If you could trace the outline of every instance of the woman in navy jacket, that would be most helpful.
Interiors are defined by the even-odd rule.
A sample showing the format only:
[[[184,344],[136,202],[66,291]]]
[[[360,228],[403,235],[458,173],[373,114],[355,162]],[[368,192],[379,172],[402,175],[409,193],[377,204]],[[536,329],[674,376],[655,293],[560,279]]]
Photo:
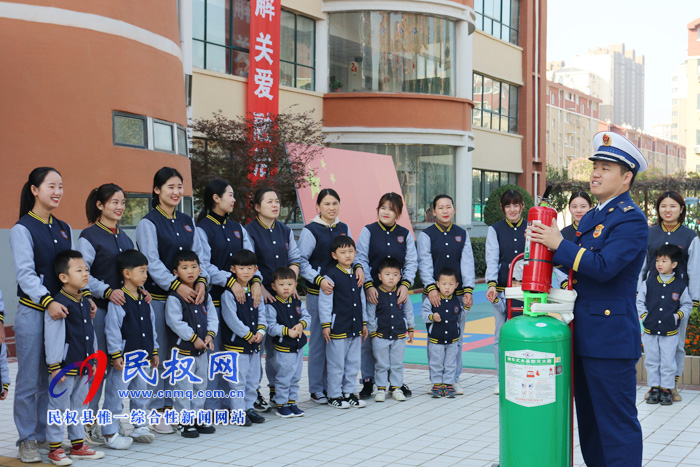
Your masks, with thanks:
[[[273,273],[278,267],[289,267],[299,276],[300,257],[293,231],[288,227],[277,220],[280,213],[280,201],[274,189],[270,187],[257,189],[254,195],[253,202],[256,217],[245,226],[258,261],[258,268],[262,276],[262,292],[265,303],[271,303],[275,300],[271,286]],[[274,349],[272,339],[264,338],[264,346],[266,355],[265,362],[265,370],[271,394],[274,394],[275,376]],[[269,410],[270,406],[260,394],[255,404],[257,409],[263,411]]]
[[[163,167],[154,174],[152,198],[152,210],[138,222],[136,236],[138,248],[148,259],[148,278],[145,287],[153,298],[151,305],[154,312],[158,343],[163,355],[159,367],[159,374],[163,371],[162,363],[170,358],[170,339],[171,331],[167,328],[165,320],[165,304],[170,290],[181,296],[186,302],[200,304],[204,301],[206,295],[207,273],[203,267],[193,289],[180,282],[172,272],[175,268],[174,259],[180,250],[193,250],[201,259],[203,251],[199,238],[195,232],[195,226],[192,218],[177,210],[184,193],[182,176],[175,168]],[[148,408],[160,410],[172,407],[172,399],[152,398]],[[175,430],[162,419],[154,429],[157,433],[171,433]],[[159,377],[158,385],[154,388],[154,392],[164,388],[170,389],[170,385]]]
[[[402,265],[402,277],[397,292],[399,303],[404,303],[408,298],[409,289],[413,283],[417,269],[417,255],[414,237],[408,229],[396,224],[403,211],[403,201],[400,195],[394,192],[385,194],[380,198],[377,208],[378,221],[364,227],[359,235],[357,243],[357,261],[362,265],[366,278],[364,287],[368,303],[376,304],[378,296],[378,265],[384,258],[391,257],[398,259]],[[371,339],[365,339],[362,344],[362,354],[361,367],[363,388],[360,393],[361,398],[370,398],[374,385],[374,358],[371,345]],[[410,390],[404,383],[402,390],[406,396],[412,395]]]

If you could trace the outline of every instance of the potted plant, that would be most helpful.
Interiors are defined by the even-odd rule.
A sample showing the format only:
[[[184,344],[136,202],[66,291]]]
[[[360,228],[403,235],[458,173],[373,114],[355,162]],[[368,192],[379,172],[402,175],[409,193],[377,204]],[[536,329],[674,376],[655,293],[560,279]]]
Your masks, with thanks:
[[[330,85],[331,92],[338,92],[338,91],[342,86],[343,88],[343,83],[337,80],[331,82]]]

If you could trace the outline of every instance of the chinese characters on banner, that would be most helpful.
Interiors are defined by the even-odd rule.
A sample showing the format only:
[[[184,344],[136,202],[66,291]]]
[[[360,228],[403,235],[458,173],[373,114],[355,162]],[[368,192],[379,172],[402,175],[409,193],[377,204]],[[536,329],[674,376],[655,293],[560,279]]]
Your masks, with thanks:
[[[249,177],[253,183],[265,177],[269,169],[264,159],[264,150],[271,140],[270,131],[271,115],[277,115],[279,106],[279,82],[280,32],[281,0],[251,0],[250,29],[250,66],[248,78],[248,99],[247,107],[248,115],[254,120],[254,128],[250,135],[254,142],[253,149],[253,158],[254,162],[249,173]]]

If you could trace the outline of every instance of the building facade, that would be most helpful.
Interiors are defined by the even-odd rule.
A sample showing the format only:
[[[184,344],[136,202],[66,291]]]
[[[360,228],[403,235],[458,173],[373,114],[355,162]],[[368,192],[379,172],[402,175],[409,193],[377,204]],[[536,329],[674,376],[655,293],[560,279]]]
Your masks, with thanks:
[[[546,114],[547,128],[546,132],[547,156],[547,164],[561,172],[569,167],[569,162],[578,158],[591,156],[592,152],[591,144],[593,136],[598,132],[599,120],[599,107],[602,101],[578,90],[547,80],[546,93]]]
[[[544,174],[544,110],[539,103],[544,92],[546,2],[521,2],[517,0],[399,1],[353,2],[346,0],[282,0],[282,35],[295,45],[281,58],[284,76],[280,90],[280,111],[313,109],[322,118],[326,140],[336,148],[392,155],[405,198],[408,216],[416,229],[431,222],[430,203],[436,194],[446,192],[454,197],[457,205],[457,223],[466,226],[481,224],[484,203],[493,189],[505,183],[517,183],[532,192],[542,191]],[[227,117],[244,116],[247,80],[249,0],[193,0],[193,64],[192,109],[194,118],[208,118],[220,108]]]
[[[677,71],[672,77],[672,110],[671,139],[685,146],[687,151],[686,170],[693,172],[700,172],[700,26],[700,17],[687,25],[688,35],[688,56],[684,63],[680,64]]]
[[[167,0],[125,0],[118,2],[108,0],[48,2],[26,0],[0,3],[0,57],[3,67],[0,95],[4,111],[0,115],[0,139],[3,143],[2,159],[3,182],[0,186],[4,209],[0,210],[0,259],[4,267],[0,275],[0,284],[6,307],[6,324],[13,324],[17,301],[15,277],[8,233],[17,220],[20,192],[31,170],[39,166],[52,166],[62,174],[64,194],[55,216],[69,223],[74,229],[75,239],[86,225],[85,202],[91,189],[109,181],[120,185],[131,199],[123,224],[134,225],[148,211],[154,173],[162,166],[176,167],[185,177],[186,209],[191,211],[192,195],[186,133],[187,109],[185,86],[185,55],[180,47],[182,14],[175,3]]]
[[[643,55],[637,55],[634,50],[625,48],[625,44],[615,44],[605,48],[599,48],[573,57],[562,62],[553,62],[549,68],[548,79],[591,95],[602,100],[600,107],[600,119],[619,125],[625,124],[635,128],[644,128],[644,74],[645,60]]]
[[[686,163],[686,148],[681,144],[661,138],[627,126],[615,125],[600,121],[598,131],[609,131],[617,133],[625,137],[634,143],[642,152],[648,163],[648,170],[654,172],[659,175],[671,175],[680,173],[685,171]]]

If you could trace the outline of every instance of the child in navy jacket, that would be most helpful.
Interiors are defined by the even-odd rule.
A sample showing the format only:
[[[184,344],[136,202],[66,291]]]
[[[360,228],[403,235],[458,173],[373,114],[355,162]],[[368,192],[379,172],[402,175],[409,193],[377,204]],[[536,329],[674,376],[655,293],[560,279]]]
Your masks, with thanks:
[[[328,404],[335,408],[366,407],[366,402],[357,397],[355,379],[360,369],[361,349],[361,339],[367,339],[368,334],[365,295],[357,283],[352,267],[356,253],[354,240],[347,236],[338,236],[331,241],[332,258],[337,261],[337,266],[326,271],[325,279],[330,280],[334,286],[331,295],[319,294],[319,313],[322,329],[322,334],[327,344],[326,354],[328,379]]]
[[[460,331],[459,326],[460,318],[463,311],[462,299],[455,294],[458,283],[457,272],[451,268],[443,268],[438,275],[437,287],[440,294],[440,306],[434,307],[426,296],[421,308],[421,316],[426,324],[428,337],[428,354],[430,378],[433,385],[431,393],[434,398],[445,396],[449,398],[455,398],[455,390],[453,385],[455,381],[456,356],[459,351],[458,344]]]
[[[646,403],[653,404],[669,405],[673,403],[671,390],[675,385],[675,374],[676,370],[675,351],[678,344],[678,329],[682,318],[692,311],[692,302],[687,287],[683,281],[675,277],[674,271],[682,257],[682,251],[676,245],[666,244],[656,250],[656,266],[657,274],[651,274],[639,289],[636,303],[639,315],[643,320],[644,331],[642,338],[645,356],[645,366],[648,375],[647,381],[651,389]]]
[[[208,373],[209,357],[206,350],[214,350],[213,340],[218,329],[218,317],[211,297],[207,293],[204,302],[198,305],[193,301],[187,301],[175,292],[171,292],[166,302],[165,313],[166,323],[175,335],[173,352],[177,351],[177,358],[195,358],[191,370],[201,381],[192,383],[188,377],[175,381],[174,390],[191,391],[195,394],[206,389]],[[198,257],[192,250],[182,250],[176,254],[173,273],[181,283],[193,289],[201,270]],[[190,425],[179,423],[178,429],[183,437],[192,438],[198,437],[200,433],[210,434],[215,432],[215,428],[209,424],[195,423]],[[190,400],[186,398],[174,398],[174,407],[180,414],[184,410],[192,410],[196,412],[204,408],[205,398],[196,396]]]
[[[120,391],[131,390],[133,395],[138,391],[147,389],[147,384],[144,378],[139,375],[128,382],[124,382],[124,371],[126,354],[139,351],[144,352],[152,368],[157,368],[159,363],[158,344],[154,313],[141,290],[148,277],[148,262],[146,257],[137,250],[128,249],[115,256],[116,268],[123,280],[124,305],[118,305],[112,302],[108,302],[105,320],[105,334],[107,350],[111,358],[112,366],[107,376],[103,408],[110,411],[113,416],[123,414],[123,406]],[[112,423],[102,428],[106,446],[115,449],[127,449],[135,441],[145,443],[153,442],[155,437],[144,424],[134,423],[134,429],[127,438],[119,434],[119,418],[114,418]],[[130,401],[130,410],[146,410],[148,399],[131,396]]]
[[[230,288],[226,289],[221,296],[221,311],[225,325],[221,328],[224,350],[238,353],[238,382],[230,384],[231,389],[237,392],[244,392],[244,397],[238,397],[231,399],[231,409],[235,411],[245,411],[245,416],[243,422],[244,426],[250,426],[254,423],[263,423],[266,419],[255,411],[254,407],[261,375],[261,343],[266,333],[266,319],[265,306],[262,300],[256,308],[250,290],[251,282],[257,270],[257,257],[251,250],[243,249],[234,254],[232,262],[232,271],[236,277],[236,281],[244,288],[246,295],[246,303],[239,304]]]
[[[372,348],[375,361],[375,379],[377,386],[377,392],[374,399],[377,402],[384,402],[390,377],[391,381],[390,390],[394,399],[398,401],[406,401],[406,396],[402,390],[403,382],[403,361],[406,343],[413,342],[414,324],[413,306],[410,299],[403,303],[398,302],[397,285],[401,279],[401,264],[396,258],[386,258],[379,263],[378,270],[378,278],[379,282],[377,304],[367,304],[368,328],[372,341]]]
[[[296,406],[296,402],[303,365],[303,348],[307,342],[307,338],[304,332],[311,318],[306,308],[301,301],[293,296],[297,286],[296,275],[292,269],[285,267],[277,269],[273,274],[272,289],[276,292],[275,301],[267,306],[267,314],[268,338],[273,342],[275,354],[276,376],[277,381],[276,385],[275,400],[277,407],[277,416],[284,418],[304,416],[304,412]]]
[[[49,313],[44,313],[44,330],[46,361],[50,375],[51,384],[55,384],[52,394],[48,402],[49,413],[58,411],[63,415],[67,409],[80,413],[88,407],[82,404],[88,393],[88,367],[79,365],[65,372],[64,368],[76,362],[82,362],[97,351],[96,337],[90,314],[91,305],[87,299],[83,297],[83,289],[87,286],[89,278],[88,268],[81,254],[73,250],[64,250],[56,256],[54,263],[55,271],[63,287],[53,298],[67,309],[67,317],[53,320]],[[104,452],[92,450],[83,439],[84,431],[83,424],[79,416],[77,423],[68,425],[68,434],[71,441],[70,455],[72,459],[99,459],[104,457]],[[66,455],[62,447],[64,436],[64,424],[58,423],[47,425],[47,440],[50,446],[49,460],[56,465],[71,465],[72,461]]]

